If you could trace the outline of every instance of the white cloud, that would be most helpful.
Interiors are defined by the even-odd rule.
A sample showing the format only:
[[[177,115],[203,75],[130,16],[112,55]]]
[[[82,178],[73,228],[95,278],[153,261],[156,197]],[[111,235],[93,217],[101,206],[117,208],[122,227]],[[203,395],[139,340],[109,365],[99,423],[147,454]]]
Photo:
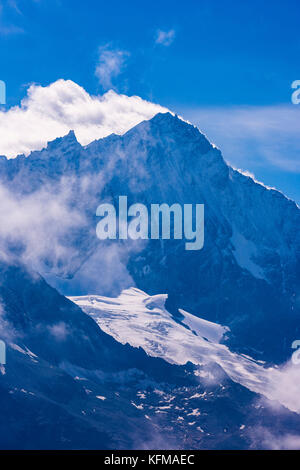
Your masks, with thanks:
[[[122,72],[126,64],[126,60],[129,55],[127,51],[117,49],[113,49],[108,45],[99,48],[99,54],[98,63],[96,67],[95,74],[98,79],[104,90],[106,90],[114,88],[113,84],[113,80]]]
[[[5,221],[0,228],[0,256],[9,261],[14,258],[17,251],[20,261],[42,271],[45,261],[50,262],[60,272],[67,271],[71,261],[76,260],[77,252],[76,247],[73,247],[67,235],[87,225],[87,221],[83,212],[72,206],[72,189],[75,183],[69,178],[63,178],[56,184],[43,185],[42,189],[20,197],[0,183],[0,220]]]
[[[277,369],[269,369],[269,374],[271,389],[271,393],[273,400],[276,400],[291,410],[296,412],[300,415],[300,398],[299,394],[300,380],[300,369],[299,365],[295,365],[292,361],[288,361],[286,364]],[[272,406],[277,406],[274,402]]]
[[[57,323],[48,327],[48,329],[50,333],[55,339],[57,341],[65,341],[69,333],[69,329],[67,324],[64,322],[61,322]]]
[[[5,222],[0,225],[0,259],[13,264],[16,259],[43,275],[50,284],[65,294],[72,295],[100,292],[104,295],[118,295],[120,291],[135,284],[126,268],[129,254],[140,250],[141,243],[117,244],[107,244],[98,240],[96,236],[95,228],[84,209],[89,206],[92,210],[98,206],[102,185],[107,183],[109,179],[108,175],[91,174],[82,178],[64,176],[58,181],[43,185],[38,189],[29,193],[31,186],[25,178],[22,182],[23,191],[22,196],[11,189],[0,183],[0,220]],[[58,327],[49,331],[58,338],[64,336],[64,329]],[[1,303],[0,306],[0,337],[3,326],[1,322]],[[78,203],[74,203],[76,193]],[[99,266],[101,266],[101,276],[99,276]]]
[[[256,449],[275,450],[300,450],[300,435],[292,434],[283,434],[278,432],[277,434],[270,432],[270,430],[260,426],[255,428],[254,428],[250,435],[254,444]]]
[[[159,44],[165,46],[170,46],[174,40],[175,38],[175,31],[176,30],[172,29],[168,31],[158,30],[156,34],[155,40],[156,44]]]
[[[47,86],[31,85],[28,90],[27,95],[22,101],[20,106],[16,106],[9,109],[0,111],[0,154],[11,158],[21,153],[29,154],[33,150],[39,150],[45,146],[47,142],[67,134],[70,129],[74,130],[77,138],[82,145],[86,145],[92,141],[106,136],[112,133],[122,134],[143,120],[149,119],[159,112],[167,112],[167,109],[137,97],[118,94],[111,90],[102,96],[93,96],[89,94],[81,87],[72,81],[59,80]]]

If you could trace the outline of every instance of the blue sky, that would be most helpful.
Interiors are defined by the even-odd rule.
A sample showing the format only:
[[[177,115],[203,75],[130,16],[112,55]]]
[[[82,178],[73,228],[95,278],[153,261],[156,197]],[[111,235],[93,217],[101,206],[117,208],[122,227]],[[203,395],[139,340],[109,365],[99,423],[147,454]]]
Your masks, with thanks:
[[[172,109],[199,126],[221,149],[226,159],[235,166],[251,172],[260,180],[283,191],[289,196],[300,202],[300,153],[300,105],[291,104],[291,83],[300,77],[300,5],[299,1],[227,1],[223,0],[171,1],[116,1],[106,2],[98,0],[7,0],[0,2],[0,78],[7,83],[7,108],[20,103],[29,84],[36,83],[45,86],[60,78],[70,79],[82,86],[91,94],[101,94],[111,88],[128,95],[137,95]]]

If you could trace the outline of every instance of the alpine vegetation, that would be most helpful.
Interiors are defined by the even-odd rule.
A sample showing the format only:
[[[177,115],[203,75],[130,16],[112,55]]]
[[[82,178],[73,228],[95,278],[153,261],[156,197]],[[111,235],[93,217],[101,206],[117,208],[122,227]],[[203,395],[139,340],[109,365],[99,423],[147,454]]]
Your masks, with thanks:
[[[102,240],[109,239],[113,240],[118,238],[122,240],[130,239],[134,240],[141,239],[145,240],[150,239],[159,239],[170,240],[172,232],[173,239],[180,240],[184,238],[190,241],[185,243],[185,250],[199,250],[203,248],[204,242],[204,204],[195,204],[195,211],[192,204],[183,204],[183,210],[181,204],[175,203],[170,206],[166,203],[158,204],[151,204],[150,215],[146,205],[139,203],[134,203],[128,207],[127,196],[119,196],[119,206],[117,211],[114,205],[109,203],[100,204],[97,209],[96,215],[103,218],[98,223],[96,229],[97,237]],[[133,218],[128,222],[128,216]]]

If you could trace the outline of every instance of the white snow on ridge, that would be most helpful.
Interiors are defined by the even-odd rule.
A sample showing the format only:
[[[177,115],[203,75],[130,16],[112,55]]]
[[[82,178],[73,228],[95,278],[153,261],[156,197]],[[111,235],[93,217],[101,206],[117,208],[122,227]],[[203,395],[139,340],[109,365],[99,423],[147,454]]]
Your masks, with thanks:
[[[149,296],[144,292],[136,288],[125,290],[115,299],[94,295],[75,297],[69,298],[93,318],[102,330],[123,344],[127,343],[134,347],[141,347],[149,356],[162,358],[170,363],[181,365],[191,362],[196,365],[208,365],[212,363],[218,364],[228,375],[235,382],[239,383],[254,392],[261,394],[271,400],[276,400],[291,410],[300,414],[300,400],[298,391],[300,386],[300,374],[296,367],[289,363],[282,368],[264,367],[261,363],[246,356],[231,352],[227,346],[219,342],[228,328],[199,318],[181,310],[184,317],[183,323],[189,328],[175,321],[171,314],[165,308],[164,303],[167,297],[166,295]]]
[[[214,343],[219,343],[224,336],[226,332],[231,330],[227,327],[208,321],[191,314],[179,308],[179,312],[184,316],[182,323],[188,326],[191,330],[197,334],[197,336],[201,336]]]

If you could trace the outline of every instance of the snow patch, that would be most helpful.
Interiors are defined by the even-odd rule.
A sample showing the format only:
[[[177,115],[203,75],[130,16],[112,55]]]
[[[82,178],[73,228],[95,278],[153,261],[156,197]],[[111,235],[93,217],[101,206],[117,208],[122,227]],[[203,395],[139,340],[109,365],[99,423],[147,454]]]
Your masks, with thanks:
[[[257,250],[255,245],[252,241],[248,240],[241,234],[237,230],[233,230],[233,234],[231,238],[231,242],[234,248],[233,253],[236,261],[240,267],[247,270],[256,278],[266,280],[263,269],[254,262],[255,257],[257,253]]]
[[[212,342],[219,343],[225,334],[227,332],[231,330],[227,327],[208,321],[191,314],[179,308],[179,312],[184,316],[182,323],[186,325],[199,336],[203,337]]]

